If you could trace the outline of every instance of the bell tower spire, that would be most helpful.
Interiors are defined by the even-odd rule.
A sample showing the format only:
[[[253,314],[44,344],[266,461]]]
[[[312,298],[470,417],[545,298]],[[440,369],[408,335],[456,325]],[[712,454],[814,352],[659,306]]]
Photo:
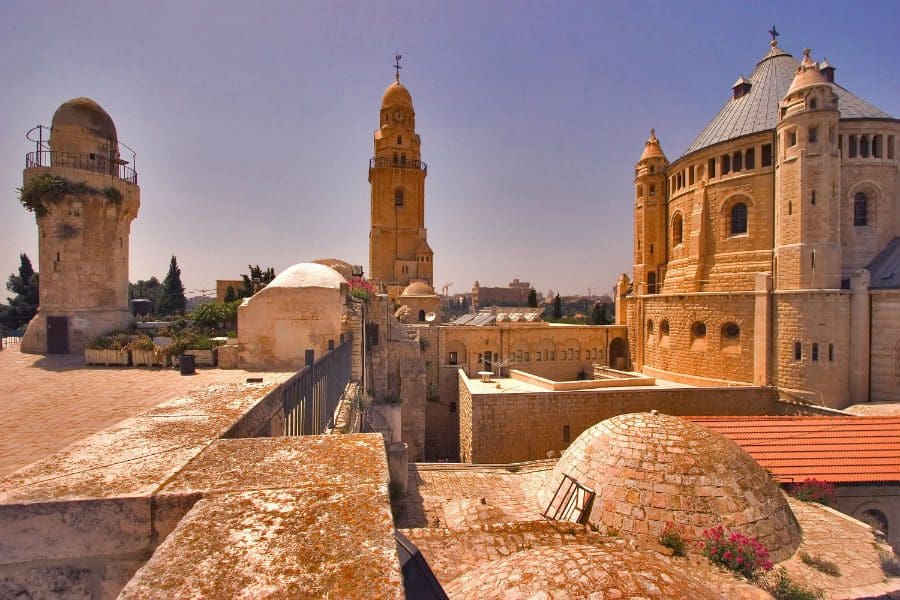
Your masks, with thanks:
[[[400,56],[399,52],[395,56],[395,79],[384,92],[380,113],[380,124],[374,135],[374,156],[370,161],[368,178],[371,185],[371,214],[369,275],[392,299],[398,297],[405,287],[416,280],[433,285],[433,252],[428,244],[424,220],[424,185],[428,167],[421,159],[420,148],[421,140],[415,129],[415,113],[410,92],[399,82]]]

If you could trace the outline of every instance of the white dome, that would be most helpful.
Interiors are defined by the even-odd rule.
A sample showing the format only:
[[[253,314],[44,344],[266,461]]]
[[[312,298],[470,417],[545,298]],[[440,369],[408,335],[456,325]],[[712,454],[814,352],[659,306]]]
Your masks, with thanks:
[[[267,285],[265,289],[278,288],[331,288],[338,289],[343,285],[347,285],[347,282],[342,275],[335,270],[327,266],[314,263],[299,263],[288,268],[278,274],[274,280]]]

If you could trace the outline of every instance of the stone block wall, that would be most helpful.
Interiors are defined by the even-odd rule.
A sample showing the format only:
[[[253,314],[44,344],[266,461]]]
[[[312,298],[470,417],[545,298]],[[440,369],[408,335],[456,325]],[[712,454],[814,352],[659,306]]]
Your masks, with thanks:
[[[755,415],[773,414],[777,395],[774,389],[760,387],[653,389],[531,393],[472,394],[465,377],[461,375],[459,396],[460,440],[460,458],[463,463],[506,463],[546,458],[548,451],[561,452],[584,430],[605,419],[621,414],[656,410],[669,415]]]
[[[871,293],[871,316],[872,320],[871,347],[871,401],[900,401],[900,290],[878,290]]]

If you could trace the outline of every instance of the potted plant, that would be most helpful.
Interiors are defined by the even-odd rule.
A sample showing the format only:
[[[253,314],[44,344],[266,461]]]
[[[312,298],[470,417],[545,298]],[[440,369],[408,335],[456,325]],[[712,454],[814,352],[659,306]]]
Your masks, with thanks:
[[[128,365],[130,362],[130,354],[128,347],[130,340],[127,335],[119,333],[112,333],[107,335],[99,336],[91,341],[85,349],[85,364],[122,365]]]
[[[187,329],[175,335],[174,343],[166,349],[169,355],[176,358],[182,355],[193,355],[197,366],[216,366],[216,355],[215,348],[222,343],[214,341],[196,329]]]
[[[161,348],[157,346],[149,336],[143,335],[138,335],[130,342],[129,347],[131,351],[132,360],[132,364],[136,366],[145,365],[149,367],[154,366],[160,366],[164,364],[164,356]]]

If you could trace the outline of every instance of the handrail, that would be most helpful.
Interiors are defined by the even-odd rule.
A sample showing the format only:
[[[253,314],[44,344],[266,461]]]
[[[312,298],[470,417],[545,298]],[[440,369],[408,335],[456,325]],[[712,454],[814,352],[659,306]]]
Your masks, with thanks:
[[[49,167],[66,167],[108,174],[131,183],[137,184],[137,174],[134,169],[125,165],[120,161],[111,159],[107,156],[94,153],[78,153],[44,150],[27,153],[26,158],[26,168]]]
[[[341,343],[314,362],[304,367],[283,384],[284,425],[284,435],[289,436],[320,434],[333,427],[333,416],[352,374],[352,335],[347,335]]]
[[[410,169],[423,170],[427,175],[427,164],[420,160],[411,160],[383,157],[379,158],[371,157],[369,167],[370,169],[387,167],[393,168]]]

